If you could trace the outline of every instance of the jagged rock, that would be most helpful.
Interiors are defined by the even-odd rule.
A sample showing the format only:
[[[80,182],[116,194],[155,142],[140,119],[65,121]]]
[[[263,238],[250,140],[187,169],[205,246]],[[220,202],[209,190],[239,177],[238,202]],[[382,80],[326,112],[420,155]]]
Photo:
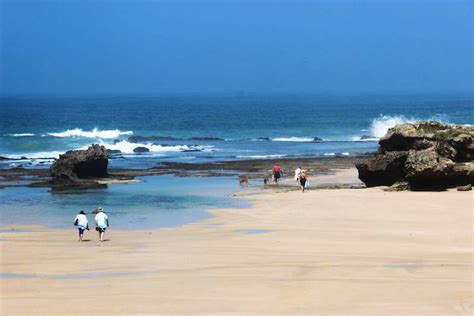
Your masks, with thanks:
[[[322,142],[323,140],[323,139],[318,137],[314,137],[313,140],[313,142]]]
[[[365,183],[368,187],[379,186],[391,186],[400,179],[404,178],[405,174],[404,165],[408,155],[406,152],[389,152],[384,155],[376,154],[372,159],[365,163],[360,163],[356,165],[359,172],[359,179]]]
[[[380,147],[379,152],[368,162],[356,165],[359,171],[359,178],[368,186],[391,185],[398,181],[407,182],[412,190],[424,190],[453,187],[474,182],[473,168],[474,148],[473,140],[474,134],[474,129],[469,127],[449,125],[431,121],[429,122],[420,122],[413,124],[400,124],[390,129],[379,141]]]
[[[137,147],[132,151],[135,153],[143,153],[151,151],[146,147],[139,146],[141,147]]]
[[[87,184],[87,181],[81,181],[81,179],[101,178],[107,176],[108,156],[105,146],[93,145],[86,150],[79,150],[69,151],[59,157],[52,165],[50,169],[52,180],[54,184]]]
[[[389,187],[383,190],[389,192],[393,192],[404,191],[409,190],[410,187],[408,183],[406,182],[397,182],[395,183]]]
[[[469,184],[464,186],[459,186],[457,187],[457,191],[470,191],[472,190],[472,186],[473,185]]]

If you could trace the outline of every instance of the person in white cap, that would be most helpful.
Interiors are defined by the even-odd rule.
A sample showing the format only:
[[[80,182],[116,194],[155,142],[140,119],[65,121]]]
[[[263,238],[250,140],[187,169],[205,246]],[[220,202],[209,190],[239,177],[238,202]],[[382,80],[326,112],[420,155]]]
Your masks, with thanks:
[[[106,228],[109,226],[109,220],[103,209],[100,207],[96,209],[97,213],[95,217],[96,227],[96,229],[99,233],[99,237],[101,242],[103,242]]]

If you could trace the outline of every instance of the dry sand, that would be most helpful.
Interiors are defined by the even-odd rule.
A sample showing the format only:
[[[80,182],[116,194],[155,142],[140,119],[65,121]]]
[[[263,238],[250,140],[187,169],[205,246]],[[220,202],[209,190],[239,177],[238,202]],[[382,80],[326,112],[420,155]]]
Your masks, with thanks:
[[[87,232],[88,242],[77,243],[75,230],[55,230],[38,227],[23,227],[21,231],[0,233],[1,253],[1,314],[105,314],[228,314],[395,315],[472,315],[474,311],[473,286],[473,192],[387,192],[377,189],[313,190],[303,194],[296,191],[278,193],[270,189],[261,194],[251,188],[242,194],[254,204],[250,208],[213,211],[215,218],[182,227],[152,231],[118,231],[111,228],[107,233],[108,241],[100,245],[94,232]]]

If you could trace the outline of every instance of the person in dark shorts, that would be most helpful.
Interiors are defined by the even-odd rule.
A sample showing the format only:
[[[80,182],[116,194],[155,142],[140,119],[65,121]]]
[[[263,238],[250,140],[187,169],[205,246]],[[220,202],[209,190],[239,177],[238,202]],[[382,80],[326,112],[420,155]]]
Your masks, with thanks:
[[[305,191],[305,189],[307,181],[307,175],[305,170],[302,170],[299,175],[299,181],[303,194]]]
[[[98,231],[99,235],[100,242],[103,242],[106,228],[109,227],[109,220],[103,209],[100,207],[96,209],[97,214],[95,215],[96,229]]]
[[[279,180],[282,176],[282,169],[279,164],[276,164],[272,169],[274,182],[275,182],[277,185]]]
[[[88,220],[84,212],[84,211],[81,210],[74,220],[74,225],[78,227],[79,233],[79,240],[77,241],[83,241],[84,232],[86,229],[89,230],[88,221]]]

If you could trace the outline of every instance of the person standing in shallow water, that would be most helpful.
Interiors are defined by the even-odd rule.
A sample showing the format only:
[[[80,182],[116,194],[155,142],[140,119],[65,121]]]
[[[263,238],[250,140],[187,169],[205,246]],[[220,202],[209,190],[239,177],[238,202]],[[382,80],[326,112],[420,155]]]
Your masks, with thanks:
[[[96,227],[97,232],[98,230],[100,242],[103,242],[106,228],[109,226],[109,220],[103,209],[100,207],[96,209],[97,213],[95,217]]]
[[[279,164],[276,164],[272,169],[274,182],[275,182],[277,185],[279,180],[282,176],[282,169]]]
[[[301,188],[302,191],[304,194],[307,181],[307,175],[305,170],[301,170],[301,172],[299,174],[299,181]]]
[[[88,221],[88,220],[83,210],[81,210],[74,220],[74,226],[75,224],[78,228],[79,234],[79,240],[77,241],[83,241],[84,232],[86,229],[89,230]]]

